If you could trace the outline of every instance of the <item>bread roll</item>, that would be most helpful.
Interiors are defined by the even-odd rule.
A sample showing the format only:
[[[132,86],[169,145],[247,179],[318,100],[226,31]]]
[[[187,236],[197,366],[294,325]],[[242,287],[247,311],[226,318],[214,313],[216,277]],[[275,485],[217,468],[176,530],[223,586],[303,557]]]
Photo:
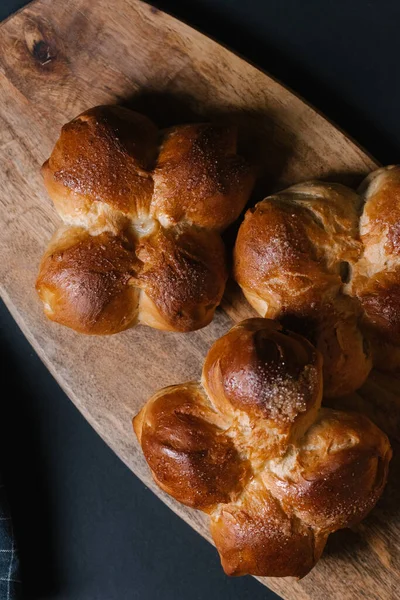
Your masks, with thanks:
[[[363,255],[354,270],[351,291],[360,300],[363,310],[363,322],[371,339],[374,352],[374,362],[380,369],[400,371],[400,166],[389,166],[377,170],[370,174],[361,185],[359,191],[364,201],[363,211],[360,220],[360,237],[363,244]]]
[[[153,396],[133,420],[134,429],[155,480],[162,489],[184,504],[210,514],[211,532],[226,573],[231,575],[286,576],[304,577],[319,560],[330,532],[359,523],[373,507],[384,489],[391,452],[390,444],[385,434],[363,415],[320,408],[322,393],[322,361],[320,353],[303,337],[286,330],[276,322],[259,318],[245,321],[233,328],[210,348],[203,367],[202,383],[193,382],[165,388]]]
[[[140,323],[171,331],[189,331],[203,327],[210,322],[223,293],[227,277],[225,250],[219,234],[238,217],[248,198],[254,181],[252,169],[236,152],[237,131],[233,128],[209,124],[178,126],[160,134],[154,124],[144,116],[121,107],[101,106],[86,111],[65,125],[50,157],[42,166],[45,185],[64,224],[53,238],[41,264],[36,286],[49,318],[82,333],[103,335],[115,333]]]
[[[362,244],[358,235],[358,228],[361,200],[357,194],[345,186],[318,182],[308,182],[293,187],[267,198],[248,211],[238,233],[234,255],[234,274],[247,299],[262,316],[279,319],[310,339],[322,353],[324,362],[324,395],[339,396],[355,391],[364,383],[373,365],[369,345],[360,327],[360,308],[357,301],[347,295],[348,280],[362,253]]]

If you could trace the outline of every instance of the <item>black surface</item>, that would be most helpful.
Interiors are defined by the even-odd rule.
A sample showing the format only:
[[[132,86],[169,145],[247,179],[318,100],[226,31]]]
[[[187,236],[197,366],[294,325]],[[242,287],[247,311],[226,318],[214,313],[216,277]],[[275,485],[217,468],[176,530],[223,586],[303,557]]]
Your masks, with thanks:
[[[276,597],[251,578],[229,579],[222,574],[215,550],[175,516],[138,481],[104,444],[66,397],[30,347],[5,309],[1,307],[2,345],[4,349],[2,390],[8,380],[12,391],[2,402],[0,425],[0,456],[9,485],[19,539],[27,597],[59,600],[200,599],[264,599]],[[167,1],[153,2],[223,42],[291,86],[348,132],[384,163],[400,161],[400,75],[398,59],[400,52],[400,2],[385,0],[210,0],[177,2]],[[18,0],[0,0],[0,20],[25,3]]]

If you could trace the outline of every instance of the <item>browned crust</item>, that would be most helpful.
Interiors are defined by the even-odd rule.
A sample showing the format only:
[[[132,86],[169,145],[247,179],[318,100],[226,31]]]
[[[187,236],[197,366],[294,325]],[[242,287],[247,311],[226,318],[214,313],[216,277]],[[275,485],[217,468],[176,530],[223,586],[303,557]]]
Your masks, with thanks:
[[[363,286],[358,287],[357,294],[364,311],[364,321],[366,328],[372,332],[375,337],[380,337],[388,342],[395,344],[400,344],[400,263],[399,268],[392,272],[381,272],[368,279]]]
[[[295,515],[302,520],[305,525],[315,528],[324,534],[328,534],[338,529],[352,526],[364,518],[374,506],[382,493],[387,477],[388,466],[391,456],[390,444],[386,436],[364,415],[357,413],[348,413],[326,409],[321,409],[316,420],[293,450],[289,449],[288,455],[282,459],[279,469],[273,469],[265,475],[265,481],[272,492],[282,503],[286,512]]]
[[[154,175],[155,188],[152,204],[152,212],[164,218],[171,226],[185,220],[206,228],[222,230],[236,220],[246,203],[254,183],[254,173],[244,159],[236,154],[236,144],[237,132],[235,128],[210,124],[202,124],[176,127],[168,131],[164,138]]]
[[[219,304],[223,294],[227,277],[224,246],[220,237],[217,233],[187,227],[179,231],[160,228],[152,235],[141,239],[137,248],[137,255],[143,264],[140,280],[140,285],[152,301],[168,328],[178,331],[191,331],[205,326],[212,320],[215,309]],[[147,314],[141,314],[141,322],[147,322]]]
[[[336,184],[309,182],[295,186],[264,200],[247,213],[238,233],[234,254],[234,273],[248,300],[261,315],[280,319],[308,337],[323,354],[324,392],[326,396],[335,397],[354,392],[364,383],[372,367],[372,355],[360,322],[361,312],[358,300],[346,295],[350,289],[347,279],[362,257],[362,246],[359,239],[358,229],[361,200],[352,190]]]
[[[283,192],[265,199],[247,212],[238,234],[234,254],[234,273],[236,279],[243,289],[261,297],[267,303],[263,316],[274,318],[277,314],[288,313],[306,317],[315,315],[325,300],[334,297],[342,285],[341,268],[343,262],[354,263],[359,257],[361,250],[360,242],[356,239],[358,234],[358,197],[353,191],[338,184],[326,184],[318,182],[309,182],[294,186]]]
[[[302,337],[283,329],[279,323],[265,319],[248,319],[232,329],[214,343],[207,355],[203,370],[203,381],[212,398],[228,402],[231,407],[244,411],[254,418],[262,418],[273,422],[275,426],[283,430],[292,425],[298,417],[307,412],[320,402],[321,383],[319,374],[321,366],[321,359],[313,346]]]
[[[227,277],[226,257],[222,241],[218,232],[232,222],[244,207],[254,181],[250,167],[236,152],[236,129],[228,127],[206,124],[176,127],[164,134],[164,142],[159,152],[157,127],[144,116],[121,107],[99,106],[83,113],[65,125],[49,159],[45,162],[42,169],[45,185],[61,217],[72,230],[64,232],[58,249],[56,240],[43,260],[37,282],[37,287],[49,318],[83,333],[115,333],[139,322],[157,328],[174,331],[189,331],[201,328],[210,322],[222,297]],[[132,257],[121,259],[120,240],[129,240]],[[81,240],[75,244],[78,229]]]
[[[279,503],[262,484],[255,482],[249,489],[240,505],[230,504],[223,506],[217,516],[211,518],[211,533],[220,555],[222,565],[226,574],[237,576],[248,574],[258,576],[281,577],[289,576],[301,578],[305,576],[312,568],[319,558],[325,544],[325,538],[315,543],[314,535],[311,528],[303,527],[301,523],[286,514]]]
[[[144,116],[124,108],[115,106],[99,106],[86,111],[65,125],[49,159],[43,166],[43,173],[48,191],[56,205],[61,204],[64,210],[68,201],[70,213],[84,205],[89,206],[94,202],[103,202],[111,206],[114,210],[129,214],[135,214],[149,208],[153,187],[150,171],[154,160],[157,146],[157,130],[154,124]]]
[[[199,384],[191,383],[164,389],[151,398],[134,420],[135,431],[156,482],[166,491],[181,502],[201,509],[210,514],[212,535],[218,549],[225,572],[231,575],[288,576],[303,577],[319,559],[329,534],[338,529],[354,525],[371,510],[380,496],[386,482],[391,450],[387,436],[363,415],[320,408],[322,390],[321,363],[317,352],[307,340],[284,330],[275,322],[263,319],[249,319],[235,327],[211,347],[203,368],[203,389]],[[284,404],[278,390],[287,378],[297,386],[301,407],[293,395],[286,395]],[[302,379],[306,364],[317,372],[305,387]],[[264,394],[273,384],[278,365],[279,375],[274,394]],[[303,426],[295,426],[300,416]]]
[[[304,315],[317,311],[327,292],[339,289],[341,282],[339,273],[330,273],[323,256],[313,244],[313,238],[319,237],[322,245],[327,243],[325,234],[314,222],[309,212],[302,207],[293,207],[272,199],[263,201],[247,212],[238,233],[234,256],[234,275],[240,286],[258,295],[268,302],[267,316],[274,316],[275,309],[280,312],[289,312]],[[314,235],[310,235],[311,229]]]
[[[135,430],[154,477],[160,487],[181,502],[191,507],[205,510],[209,507],[221,502],[229,502],[241,492],[245,482],[250,474],[248,462],[241,460],[233,442],[215,422],[216,418],[201,387],[196,384],[185,384],[167,388],[152,398],[134,420]]]
[[[138,320],[157,328],[178,331],[191,331],[207,325],[212,319],[216,307],[220,302],[226,282],[225,249],[218,233],[188,229],[180,232],[159,228],[156,232],[139,240],[121,233],[118,237],[106,232],[93,237],[81,228],[66,228],[57,233],[42,261],[36,287],[44,304],[47,316],[52,320],[86,334],[107,334],[116,333],[136,324]]]
[[[364,246],[368,249],[375,244],[379,244],[388,256],[400,257],[400,165],[391,165],[372,172],[361,185],[359,190],[365,201],[361,223],[361,236]]]
[[[390,166],[373,171],[360,186],[360,192],[365,201],[363,212],[360,222],[361,239],[364,246],[364,256],[356,267],[352,284],[352,291],[359,299],[364,311],[364,324],[369,335],[379,344],[379,337],[382,344],[400,344],[400,166]]]
[[[131,277],[135,275],[138,266],[132,246],[126,238],[113,236],[107,233],[92,237],[82,228],[69,228],[58,231],[41,263],[36,288],[45,306],[46,315],[52,320],[86,334],[112,334],[127,328],[136,322],[138,313],[138,290],[130,284]]]

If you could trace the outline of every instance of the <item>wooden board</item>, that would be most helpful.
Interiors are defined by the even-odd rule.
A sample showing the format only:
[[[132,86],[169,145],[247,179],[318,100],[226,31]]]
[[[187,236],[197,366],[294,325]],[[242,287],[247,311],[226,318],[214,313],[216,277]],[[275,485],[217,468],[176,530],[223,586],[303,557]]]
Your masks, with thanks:
[[[256,68],[194,30],[151,7],[134,0],[38,0],[0,26],[0,124],[1,278],[3,298],[26,336],[76,406],[121,459],[175,512],[209,540],[206,516],[175,503],[155,486],[131,431],[131,418],[151,394],[162,386],[198,378],[208,346],[238,320],[253,313],[232,285],[213,323],[201,331],[188,334],[163,333],[142,327],[108,338],[84,337],[46,320],[33,287],[40,257],[59,220],[43,187],[38,169],[50,152],[63,123],[94,104],[124,103],[149,113],[161,126],[211,115],[237,120],[244,134],[242,142],[253,149],[261,161],[264,174],[253,199],[260,199],[264,193],[314,176],[355,183],[377,165],[373,159],[304,102]],[[396,458],[385,495],[372,515],[353,532],[347,531],[332,535],[323,559],[303,581],[270,579],[261,581],[287,599],[344,599],[395,600],[400,591],[400,495],[396,487]],[[400,381],[374,372],[362,391],[347,403],[366,411],[395,438],[400,434]]]

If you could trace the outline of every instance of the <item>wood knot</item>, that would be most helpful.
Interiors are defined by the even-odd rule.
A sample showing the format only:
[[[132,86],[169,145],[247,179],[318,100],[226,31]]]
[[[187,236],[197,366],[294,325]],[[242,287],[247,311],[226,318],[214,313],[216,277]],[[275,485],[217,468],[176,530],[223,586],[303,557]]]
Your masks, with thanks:
[[[35,59],[43,66],[50,62],[56,57],[52,54],[51,49],[49,44],[43,40],[41,40],[34,43],[32,50],[32,54]]]
[[[36,64],[42,67],[54,62],[57,57],[57,51],[54,37],[50,28],[46,23],[43,23],[28,21],[25,27],[25,40],[28,51],[35,61]]]

